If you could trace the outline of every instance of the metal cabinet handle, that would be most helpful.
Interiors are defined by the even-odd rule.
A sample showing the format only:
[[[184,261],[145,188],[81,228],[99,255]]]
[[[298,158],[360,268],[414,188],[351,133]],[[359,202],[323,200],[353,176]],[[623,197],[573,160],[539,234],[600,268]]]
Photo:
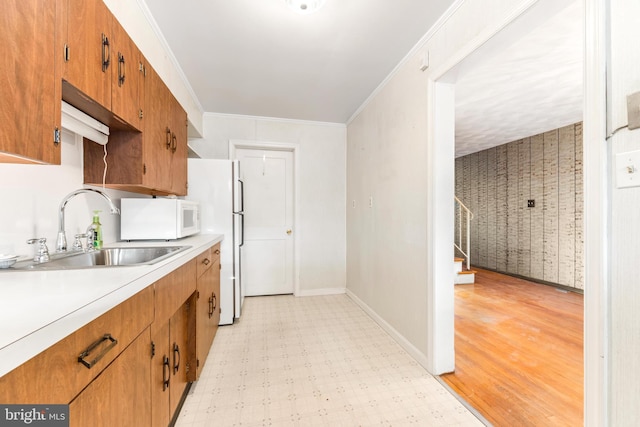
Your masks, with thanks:
[[[110,45],[108,37],[103,33],[102,36],[102,71],[105,72],[108,68],[110,64]]]
[[[217,306],[217,297],[215,293],[212,293],[213,305],[213,310],[215,310]]]
[[[167,150],[170,150],[171,148],[171,130],[168,128],[166,128],[166,138],[165,145]]]
[[[174,343],[173,350],[173,357],[174,361],[173,372],[174,376],[179,370],[181,357],[180,356],[180,351],[179,347],[177,343]]]
[[[209,265],[211,261],[207,258],[206,258],[201,262],[206,266],[208,266]]]
[[[119,52],[118,53],[118,86],[120,87],[124,84],[125,80],[125,59],[123,55]]]
[[[208,310],[208,318],[211,318],[213,315],[213,309],[214,311],[213,302],[213,292],[212,295],[208,300],[209,307]]]
[[[109,334],[107,333],[93,343],[85,350],[80,354],[78,358],[78,362],[82,364],[89,369],[90,369],[110,351],[114,347],[117,345],[118,341]],[[107,346],[90,361],[84,360],[89,357],[92,351],[96,349],[103,341],[110,341],[110,344]]]
[[[220,254],[220,250],[218,249],[217,248],[214,252],[214,254],[219,255]]]
[[[164,357],[163,355],[163,391],[164,391],[169,387],[170,383],[170,372],[169,357],[165,355]]]
[[[173,132],[172,135],[172,144],[171,149],[172,153],[175,153],[177,150],[177,138],[175,134]]]

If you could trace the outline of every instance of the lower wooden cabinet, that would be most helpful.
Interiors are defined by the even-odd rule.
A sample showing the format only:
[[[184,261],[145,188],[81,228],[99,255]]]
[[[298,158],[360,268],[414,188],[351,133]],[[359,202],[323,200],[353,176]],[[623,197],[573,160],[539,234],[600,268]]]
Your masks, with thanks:
[[[126,426],[137,427],[151,426],[151,401],[143,396],[149,396],[151,385],[149,381],[150,375],[150,329],[148,328],[130,345],[124,350],[114,362],[110,365],[69,404],[69,422],[71,427],[84,427],[88,426],[97,427]]]
[[[70,426],[168,426],[177,412],[189,383],[194,380],[203,367],[219,323],[219,295],[220,291],[219,244],[185,264],[7,374],[0,378],[0,402],[4,404],[70,404]]]
[[[194,351],[190,346],[189,333],[193,321],[194,309],[190,298],[174,314],[171,318],[160,326],[155,328],[151,346],[152,350],[151,371],[151,402],[152,410],[151,414],[152,426],[164,427],[169,425],[177,410],[189,382],[188,374],[191,369]]]
[[[13,403],[20,404],[27,403],[66,404],[70,402],[120,354],[153,321],[154,309],[153,304],[154,288],[150,286],[112,309],[7,374],[0,378],[0,402],[8,404]],[[85,363],[79,362],[79,355],[84,355],[83,359]],[[146,357],[148,363],[148,351]]]
[[[220,317],[220,246],[219,244],[197,256],[198,276],[197,280],[196,335],[196,351],[197,357],[196,364],[196,368],[193,379],[199,378],[219,325]]]

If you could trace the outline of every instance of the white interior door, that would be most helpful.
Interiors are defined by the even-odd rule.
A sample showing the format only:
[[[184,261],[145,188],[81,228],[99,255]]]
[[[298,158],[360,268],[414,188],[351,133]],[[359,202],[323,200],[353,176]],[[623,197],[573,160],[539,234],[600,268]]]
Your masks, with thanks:
[[[238,149],[235,154],[241,165],[241,178],[244,183],[244,238],[242,271],[244,292],[246,296],[289,294],[294,292],[293,269],[293,255],[294,251],[293,226],[293,153],[289,151]]]

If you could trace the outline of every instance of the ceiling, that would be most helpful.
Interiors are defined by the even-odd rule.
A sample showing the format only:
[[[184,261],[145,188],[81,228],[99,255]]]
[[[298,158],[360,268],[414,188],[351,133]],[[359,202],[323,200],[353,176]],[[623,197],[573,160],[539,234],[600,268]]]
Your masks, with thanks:
[[[341,123],[346,123],[368,97],[420,40],[454,0],[327,0],[321,11],[308,15],[300,15],[288,9],[283,0],[144,0],[205,112]],[[551,4],[533,24],[524,22],[520,31],[505,31],[502,42],[484,50],[481,58],[470,62],[456,75],[456,157],[577,122],[582,119],[582,2],[575,0],[543,0],[539,4]]]
[[[543,9],[544,19],[531,28],[529,23],[515,23],[515,27],[493,46],[483,52],[481,61],[473,61],[456,79],[456,157],[475,152],[582,121],[583,103],[583,7],[581,1],[554,0],[554,7]]]
[[[454,0],[328,0],[320,10],[310,15],[301,15],[289,9],[283,0],[144,0],[205,111],[210,112],[330,122],[345,123],[358,108],[450,6]]]

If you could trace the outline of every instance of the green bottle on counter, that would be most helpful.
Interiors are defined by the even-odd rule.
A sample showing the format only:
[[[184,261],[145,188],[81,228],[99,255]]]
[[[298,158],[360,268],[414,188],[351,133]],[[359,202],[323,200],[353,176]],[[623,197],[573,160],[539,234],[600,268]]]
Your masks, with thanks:
[[[93,221],[88,230],[86,231],[89,233],[93,233],[93,245],[94,249],[101,249],[103,245],[101,224],[99,220],[99,214],[101,211],[95,209],[93,217]]]

